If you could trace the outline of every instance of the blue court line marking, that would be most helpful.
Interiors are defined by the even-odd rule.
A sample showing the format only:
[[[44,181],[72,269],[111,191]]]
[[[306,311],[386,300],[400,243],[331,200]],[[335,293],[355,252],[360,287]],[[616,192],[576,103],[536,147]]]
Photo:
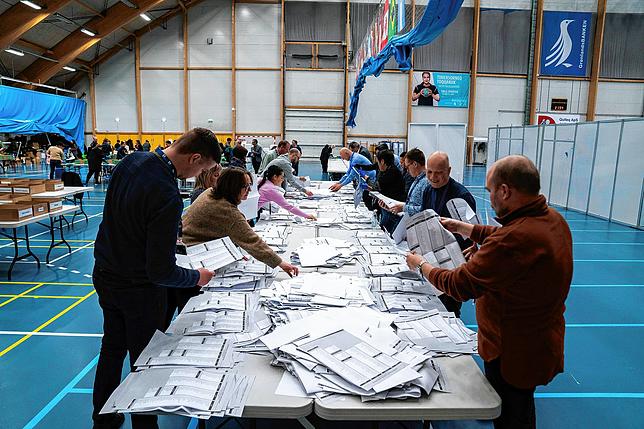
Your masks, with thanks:
[[[57,406],[60,402],[76,385],[97,363],[100,355],[96,355],[92,361],[85,366],[58,394],[35,415],[22,429],[29,429],[33,428],[41,422],[53,408]]]
[[[627,398],[644,399],[644,393],[636,392],[632,393],[628,392],[564,392],[555,393],[543,392],[534,394],[535,398],[616,398],[625,399]]]
[[[629,288],[632,287],[644,287],[644,284],[572,284],[571,287],[574,288],[595,288],[606,287],[610,288],[625,287]]]
[[[584,262],[605,263],[607,262],[612,263],[643,263],[644,259],[573,259],[573,262]]]
[[[73,394],[93,394],[93,389],[89,388],[71,388],[68,393]]]
[[[605,246],[609,245],[630,246],[644,246],[644,241],[643,243],[633,242],[574,242],[573,240],[573,246],[576,245],[601,245]]]
[[[624,230],[620,230],[598,229],[571,229],[572,232],[593,232],[614,233],[643,233],[643,231],[635,229]]]
[[[187,427],[187,429],[196,429],[198,426],[198,419],[193,417],[194,418],[191,418],[189,423]]]
[[[605,327],[612,328],[617,328],[621,327],[628,328],[634,327],[635,328],[639,328],[644,327],[644,323],[583,323],[585,324],[577,323],[565,324],[565,328],[601,328]],[[467,324],[465,326],[471,329],[475,329],[479,328],[477,324]]]

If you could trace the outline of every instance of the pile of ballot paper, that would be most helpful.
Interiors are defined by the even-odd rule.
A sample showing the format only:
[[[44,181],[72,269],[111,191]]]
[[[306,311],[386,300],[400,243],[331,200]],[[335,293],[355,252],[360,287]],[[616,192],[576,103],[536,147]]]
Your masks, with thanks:
[[[212,417],[234,416],[241,417],[244,406],[254,381],[254,377],[240,374],[235,371],[228,371],[190,367],[170,367],[166,368],[153,368],[143,371],[130,373],[121,385],[115,390],[100,413],[171,413],[204,419]]]
[[[331,394],[359,395],[365,401],[392,398],[418,398],[424,393],[429,394],[432,389],[447,391],[446,382],[436,362],[431,359],[435,354],[426,348],[400,339],[391,326],[395,316],[363,307],[332,309],[314,312],[277,327],[273,332],[262,337],[261,341],[275,354],[275,364],[281,365],[300,382],[302,390],[309,396],[325,397]]]
[[[239,249],[233,244],[229,237],[219,239],[192,246],[186,248],[186,255],[177,254],[176,257],[178,266],[190,269],[206,268],[211,270],[215,270],[237,261],[241,260],[243,256]]]
[[[406,225],[407,233],[407,241],[410,250],[421,255],[433,266],[448,269],[453,269],[466,262],[457,241],[453,234],[445,229],[440,222],[440,218],[433,210],[429,209],[417,214],[409,218]]]
[[[358,255],[362,255],[361,249],[353,243],[348,241],[331,238],[306,239],[291,255],[291,260],[303,267],[340,267],[346,264],[353,263]]]

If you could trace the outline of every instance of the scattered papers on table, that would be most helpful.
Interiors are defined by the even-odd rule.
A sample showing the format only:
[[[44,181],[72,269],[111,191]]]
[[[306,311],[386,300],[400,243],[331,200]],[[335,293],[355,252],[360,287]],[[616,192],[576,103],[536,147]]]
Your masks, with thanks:
[[[243,256],[239,249],[233,244],[228,236],[223,238],[192,246],[186,248],[186,255],[176,254],[177,265],[189,269],[206,268],[212,270],[216,270],[230,264],[243,258]]]

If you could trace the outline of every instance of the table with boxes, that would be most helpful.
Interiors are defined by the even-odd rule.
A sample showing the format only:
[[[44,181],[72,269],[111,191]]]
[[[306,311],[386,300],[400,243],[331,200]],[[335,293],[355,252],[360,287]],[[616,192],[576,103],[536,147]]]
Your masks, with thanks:
[[[13,269],[18,261],[31,257],[33,257],[39,269],[41,260],[32,252],[30,245],[29,225],[38,224],[44,226],[49,229],[51,239],[46,258],[47,264],[53,248],[60,246],[66,246],[71,254],[71,248],[64,237],[63,222],[69,227],[69,222],[65,219],[64,215],[82,211],[82,206],[64,204],[64,198],[94,189],[83,187],[64,187],[63,183],[59,180],[7,179],[1,179],[0,184],[0,231],[0,235],[13,240],[14,254],[8,270],[8,280],[11,280]],[[26,253],[21,254],[19,242],[24,240]],[[24,237],[18,237],[18,231],[22,227],[24,231]],[[56,239],[56,230],[59,234],[59,240]],[[11,230],[7,234],[4,230]]]

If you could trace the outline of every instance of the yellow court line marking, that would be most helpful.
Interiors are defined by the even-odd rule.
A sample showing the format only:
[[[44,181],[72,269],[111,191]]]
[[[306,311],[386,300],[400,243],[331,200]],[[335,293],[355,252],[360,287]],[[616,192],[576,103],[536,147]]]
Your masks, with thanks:
[[[0,307],[2,307],[24,296],[30,292],[37,289],[42,286],[44,285],[44,283],[40,283],[35,286],[13,297],[8,300],[1,303],[0,302]]]
[[[83,302],[88,298],[94,294],[95,294],[95,290],[92,290],[91,292],[82,297],[78,300],[63,310],[59,313],[48,320],[32,331],[32,333],[24,336],[7,347],[0,352],[0,358],[6,354],[13,349],[24,342],[36,333],[40,331],[77,306]]]
[[[43,295],[24,295],[24,296],[5,294],[0,294],[1,299],[2,298],[14,298],[12,297],[20,298],[24,298],[47,299],[79,299],[83,297],[81,296],[65,296]]]
[[[68,286],[93,286],[93,283],[82,283],[62,282],[46,282],[41,284],[45,285]],[[0,285],[6,284],[7,285],[29,285],[38,283],[39,282],[34,282],[8,281],[0,281]]]

